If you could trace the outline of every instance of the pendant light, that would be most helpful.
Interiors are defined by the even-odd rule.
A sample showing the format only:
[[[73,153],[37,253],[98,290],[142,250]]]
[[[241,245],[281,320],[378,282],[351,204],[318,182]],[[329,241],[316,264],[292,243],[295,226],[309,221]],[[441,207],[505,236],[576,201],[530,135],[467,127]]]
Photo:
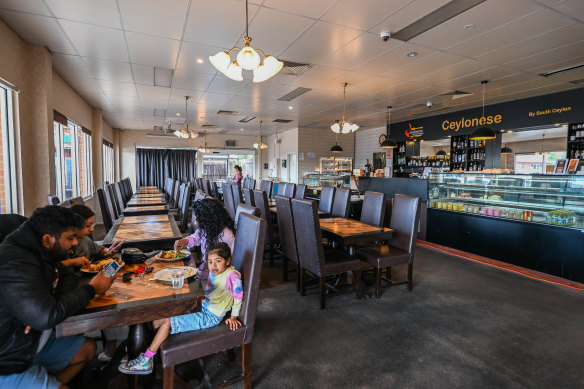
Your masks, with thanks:
[[[174,135],[181,138],[193,138],[193,139],[198,137],[198,133],[196,131],[192,131],[189,129],[188,118],[188,100],[191,96],[185,96],[185,121],[186,125],[183,129],[174,131]]]
[[[331,127],[331,129],[333,132],[338,134],[340,132],[344,134],[357,131],[360,127],[358,125],[346,120],[345,112],[346,112],[345,108],[346,100],[346,86],[349,85],[345,82],[342,83],[343,91],[343,115],[341,123],[337,119]]]
[[[501,148],[501,154],[513,154],[513,150],[505,145],[503,146],[505,147]]]
[[[260,121],[260,126],[258,138],[258,142],[254,143],[253,146],[256,149],[264,149],[268,148],[268,145],[262,142],[261,137],[261,129],[263,121]]]
[[[436,154],[436,156],[446,156],[447,154],[448,153],[441,148]]]
[[[330,152],[335,153],[339,153],[343,152],[343,150],[341,146],[339,146],[337,142],[338,134],[335,134],[335,145],[331,147]]]
[[[387,122],[386,129],[386,138],[380,145],[381,148],[397,148],[397,144],[396,141],[391,138],[390,137],[390,112],[392,107],[391,106],[387,106],[388,110]]]
[[[243,81],[242,73],[242,69],[253,70],[253,82],[261,82],[270,78],[279,72],[283,66],[283,63],[272,56],[265,54],[262,50],[256,49],[250,46],[251,39],[248,32],[248,1],[246,0],[246,33],[243,39],[245,43],[243,48],[235,47],[228,51],[222,51],[208,58],[214,67],[232,80],[239,81]],[[231,53],[234,51],[239,51],[235,61],[231,62]],[[261,59],[258,52],[262,54],[263,58],[263,64]]]
[[[211,152],[210,148],[207,147],[206,138],[206,129],[203,136],[204,138],[204,145],[198,148],[198,151],[202,153],[207,153]]]
[[[494,131],[487,127],[479,127],[472,132],[469,138],[471,140],[480,140],[495,139],[496,137]],[[480,82],[483,86],[482,97],[482,118],[484,118],[484,103],[485,87],[488,81],[485,80]]]

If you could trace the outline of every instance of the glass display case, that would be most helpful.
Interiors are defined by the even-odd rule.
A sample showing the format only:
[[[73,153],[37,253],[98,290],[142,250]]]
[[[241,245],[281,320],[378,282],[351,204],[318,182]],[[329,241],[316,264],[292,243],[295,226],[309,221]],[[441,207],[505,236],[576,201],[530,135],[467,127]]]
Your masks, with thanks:
[[[327,186],[342,187],[344,186],[349,187],[350,183],[350,175],[319,174],[316,173],[304,174],[302,183],[306,185],[309,188],[319,188],[323,186]]]
[[[352,170],[352,158],[323,157],[320,160],[320,173],[331,174],[351,174]]]
[[[478,173],[433,173],[429,175],[428,193],[428,208],[475,214],[488,217],[512,219],[532,223],[539,223],[577,229],[584,229],[584,176],[568,175],[489,174]]]

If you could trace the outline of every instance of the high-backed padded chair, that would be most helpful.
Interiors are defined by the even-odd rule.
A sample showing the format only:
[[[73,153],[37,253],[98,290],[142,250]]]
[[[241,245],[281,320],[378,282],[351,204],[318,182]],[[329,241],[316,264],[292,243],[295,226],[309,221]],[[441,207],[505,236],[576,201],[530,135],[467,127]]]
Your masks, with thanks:
[[[300,291],[300,264],[298,259],[298,255],[294,222],[292,211],[291,199],[289,197],[281,196],[275,196],[278,218],[277,216],[280,238],[280,242],[284,256],[283,261],[283,280],[288,281],[288,260],[295,262],[297,273],[297,291]]]
[[[195,202],[203,199],[207,196],[206,195],[202,190],[197,190],[195,194],[194,202],[195,200]]]
[[[269,248],[269,256],[270,266],[273,266],[273,261],[274,247],[278,239],[278,237],[274,227],[272,221],[271,213],[269,209],[269,204],[266,192],[258,190],[254,190],[254,200],[257,208],[260,209],[262,219],[266,220],[267,224],[266,234],[265,241]]]
[[[105,190],[99,187],[96,191],[100,207],[102,218],[106,232],[107,233],[112,227],[115,220],[115,217],[112,212],[108,203],[108,197]]]
[[[26,217],[16,214],[0,214],[0,244],[4,239],[4,238],[15,230],[19,228],[21,224],[25,222],[27,219]]]
[[[222,185],[223,199],[224,205],[226,209],[232,218],[236,217],[235,216],[235,209],[233,197],[233,192],[229,183],[223,183]]]
[[[319,278],[320,290],[320,308],[325,309],[326,288],[327,290],[326,277],[344,273],[351,271],[354,273],[353,279],[356,284],[355,288],[357,293],[357,298],[360,298],[361,288],[361,261],[345,252],[332,248],[328,248],[325,250],[322,244],[322,236],[316,203],[312,200],[292,199],[292,212],[294,220],[297,244],[298,254],[301,270],[301,293],[305,296],[305,287],[304,276],[307,271]]]
[[[113,212],[114,216],[114,222],[122,213],[123,209],[120,208],[117,202],[114,191],[113,184],[108,184],[104,189],[106,194],[106,198],[108,198],[108,203],[111,204],[111,208]]]
[[[227,325],[219,325],[203,330],[186,332],[170,335],[162,344],[159,352],[162,361],[163,373],[163,389],[172,389],[174,378],[174,366],[189,361],[242,345],[242,375],[227,383],[222,383],[222,387],[244,380],[244,388],[251,389],[252,385],[252,360],[251,355],[257,305],[259,294],[260,279],[263,255],[266,222],[258,217],[241,213],[239,223],[240,227],[237,232],[232,257],[232,264],[241,273],[244,293],[239,319],[243,325],[232,332]]]
[[[297,186],[296,184],[296,192],[294,198],[303,199],[305,198],[306,194],[306,185],[302,184],[298,184]]]
[[[367,191],[364,196],[362,209],[360,221],[369,224],[374,225],[379,227],[383,226],[384,217],[386,204],[383,193]]]
[[[260,217],[261,213],[259,209],[255,207],[242,203],[240,203],[237,208],[236,211],[236,215],[234,221],[235,228],[237,228],[239,217],[241,213],[245,213],[258,217]]]
[[[240,203],[244,203],[244,201],[242,193],[242,187],[239,185],[231,185],[231,187],[233,195],[233,204],[235,211]]]
[[[210,182],[210,188],[211,192],[210,195],[215,198],[215,199],[220,200],[220,198],[218,190],[218,184],[214,182]]]
[[[350,188],[336,188],[331,212],[331,216],[334,217],[347,218],[349,213]]]
[[[394,199],[394,203],[390,226],[393,230],[392,235],[388,245],[361,248],[357,249],[357,255],[375,267],[376,275],[376,297],[381,296],[381,276],[383,269],[400,264],[408,264],[408,271],[407,280],[400,282],[393,282],[389,279],[384,279],[391,284],[395,285],[407,283],[409,292],[413,286],[413,265],[416,243],[417,232],[420,216],[420,198],[416,196],[412,196],[396,194]]]
[[[265,191],[268,198],[268,199],[272,197],[273,181],[263,180],[260,183],[260,189],[258,190]]]
[[[280,182],[279,181],[276,195],[285,196],[286,196],[286,191],[288,183],[286,182]]]
[[[60,202],[59,198],[57,196],[51,195],[47,195],[47,204],[50,205],[58,205]]]
[[[116,182],[113,186],[114,192],[119,204],[122,212],[126,205],[126,203],[122,193],[124,184],[121,182]]]
[[[255,190],[256,182],[256,180],[252,178],[248,178],[247,180],[247,184],[243,187],[253,190]]]
[[[179,204],[180,191],[179,191],[181,183],[179,180],[175,180],[174,185],[172,201],[172,208],[176,210],[179,206],[178,202]]]
[[[191,183],[184,184],[182,197],[179,210],[179,216],[178,225],[180,232],[187,232],[191,212],[190,207],[191,187]]]
[[[210,181],[208,180],[204,180],[203,182],[204,190],[208,196],[209,195],[212,196],[212,191],[210,185]]]
[[[320,199],[318,207],[318,211],[319,210],[327,215],[330,215],[332,211],[332,207],[334,199],[335,193],[335,187],[324,187],[324,185],[321,189]]]
[[[129,198],[131,198],[134,193],[132,187],[131,181],[129,177],[127,177],[124,179],[125,185],[126,183],[127,190],[129,194]]]
[[[295,197],[296,189],[296,184],[292,183],[287,183],[286,187],[285,188],[285,196],[290,197],[288,198],[293,198]]]
[[[80,197],[76,197],[69,200],[71,204],[74,204],[85,205],[85,200],[84,202],[83,197],[79,196]]]
[[[253,190],[249,188],[242,188],[245,204],[256,207],[255,206],[255,203],[253,194]]]

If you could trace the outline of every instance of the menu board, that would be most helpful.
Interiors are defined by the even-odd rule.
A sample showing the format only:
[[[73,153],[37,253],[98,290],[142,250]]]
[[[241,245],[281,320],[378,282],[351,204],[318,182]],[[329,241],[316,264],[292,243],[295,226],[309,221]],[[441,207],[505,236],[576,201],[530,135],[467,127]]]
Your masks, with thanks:
[[[554,174],[566,174],[566,170],[568,165],[568,160],[566,159],[558,159],[557,161],[556,159],[556,164],[554,170]]]

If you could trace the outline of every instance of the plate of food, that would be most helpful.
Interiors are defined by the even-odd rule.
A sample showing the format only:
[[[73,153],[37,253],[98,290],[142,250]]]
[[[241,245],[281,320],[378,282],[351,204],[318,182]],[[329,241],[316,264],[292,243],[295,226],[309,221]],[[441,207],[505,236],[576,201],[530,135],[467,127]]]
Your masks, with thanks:
[[[81,268],[80,271],[87,274],[96,274],[98,273],[113,261],[116,259],[112,258],[106,258],[90,264],[89,266]],[[120,262],[118,261],[118,263],[122,263]]]
[[[157,272],[153,276],[155,280],[166,282],[172,282],[171,275],[174,271],[179,270],[183,271],[184,279],[188,279],[188,278],[196,276],[198,272],[195,267],[183,266],[172,267],[166,268]]]
[[[155,257],[153,257],[153,259],[170,262],[171,261],[175,261],[181,259],[183,259],[191,254],[189,250],[182,250],[178,252],[174,250],[168,250],[166,251],[162,251]]]

